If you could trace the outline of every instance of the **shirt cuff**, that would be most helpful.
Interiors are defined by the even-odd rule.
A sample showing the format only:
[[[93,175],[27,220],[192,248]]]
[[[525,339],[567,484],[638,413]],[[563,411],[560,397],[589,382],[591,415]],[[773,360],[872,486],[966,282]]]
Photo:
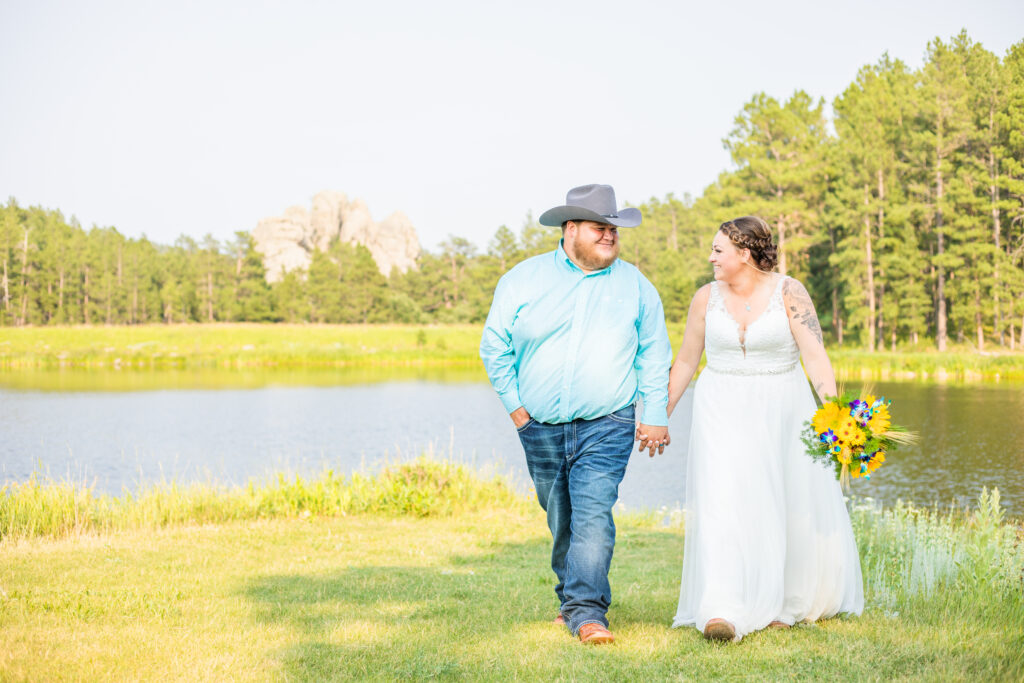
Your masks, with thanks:
[[[668,426],[667,405],[649,405],[645,403],[643,409],[640,423],[652,426]]]
[[[511,390],[498,395],[507,412],[510,413],[523,406],[518,390]]]

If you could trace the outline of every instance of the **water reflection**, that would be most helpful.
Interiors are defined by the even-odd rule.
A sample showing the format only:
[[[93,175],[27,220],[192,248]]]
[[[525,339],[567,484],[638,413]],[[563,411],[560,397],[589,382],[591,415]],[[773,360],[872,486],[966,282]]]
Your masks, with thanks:
[[[510,473],[524,492],[528,484],[520,445],[508,419],[479,368],[419,368],[398,367],[289,372],[275,371],[73,371],[0,373],[0,480],[23,480],[41,466],[53,476],[91,482],[98,490],[112,492],[137,488],[140,482],[167,479],[240,483],[284,469],[313,474],[325,465],[342,472],[377,467],[386,460],[407,459],[431,447],[437,455]],[[895,420],[922,435],[921,444],[899,450],[869,482],[854,481],[855,492],[890,504],[899,498],[921,504],[972,504],[983,486],[998,486],[1012,515],[1024,517],[1024,392],[1020,385],[950,385],[911,383],[876,383],[874,390],[893,400]],[[690,412],[689,391],[672,419],[673,447],[661,457],[634,456],[620,491],[623,503],[632,509],[682,505],[686,448]]]
[[[855,486],[858,491],[867,491],[877,486],[885,499],[892,499],[894,494],[922,502],[956,503],[961,505],[973,503],[982,487],[999,487],[1004,499],[1016,516],[1024,516],[1024,392],[1020,386],[987,385],[983,386],[899,383],[874,384],[875,390],[893,400],[893,408],[897,421],[920,434],[921,442],[914,446],[902,447],[870,483]]]

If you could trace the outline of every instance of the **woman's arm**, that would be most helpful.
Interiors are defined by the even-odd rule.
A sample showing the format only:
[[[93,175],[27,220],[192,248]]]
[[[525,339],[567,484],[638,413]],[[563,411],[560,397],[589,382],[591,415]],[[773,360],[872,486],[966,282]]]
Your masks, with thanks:
[[[705,326],[705,317],[711,284],[703,286],[693,297],[689,308],[683,342],[670,371],[669,386],[668,414],[670,415],[694,376],[704,350]]]
[[[823,343],[822,330],[811,299],[803,284],[792,278],[787,278],[783,285],[783,298],[792,333],[802,356],[804,367],[818,397],[822,402],[828,397],[837,395],[836,381],[833,368]]]

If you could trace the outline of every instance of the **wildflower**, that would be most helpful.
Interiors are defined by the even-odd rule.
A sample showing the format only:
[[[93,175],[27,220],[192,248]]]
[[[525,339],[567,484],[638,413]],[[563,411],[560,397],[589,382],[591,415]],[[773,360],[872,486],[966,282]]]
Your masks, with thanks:
[[[849,402],[850,414],[856,421],[862,425],[865,424],[870,415],[870,402],[868,402],[874,398],[869,396],[868,401],[857,399],[853,401]]]
[[[869,472],[873,472],[881,466],[885,461],[885,453],[882,451],[876,451],[875,453],[861,457],[863,461],[866,464]]]
[[[863,477],[870,480],[870,474],[879,468],[885,460],[885,454],[882,450],[869,454],[865,452],[856,457],[860,464],[855,464],[850,470],[851,476],[855,478]]]
[[[872,411],[873,413],[866,426],[870,430],[872,434],[878,435],[888,431],[891,425],[891,418],[887,405],[882,405]]]
[[[829,402],[824,404],[821,408],[817,410],[812,419],[812,425],[816,433],[820,434],[825,432],[830,429],[835,429],[838,425],[843,416],[843,411],[837,403],[833,402]]]
[[[866,439],[865,435],[853,417],[843,417],[839,424],[836,433],[842,443],[851,446],[862,445]]]

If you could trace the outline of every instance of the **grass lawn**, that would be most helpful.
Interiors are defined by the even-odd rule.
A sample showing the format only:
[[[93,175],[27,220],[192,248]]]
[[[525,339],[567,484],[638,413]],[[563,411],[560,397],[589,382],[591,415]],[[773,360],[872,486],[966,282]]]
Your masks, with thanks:
[[[148,524],[140,517],[123,528],[55,536],[9,535],[0,544],[0,680],[315,680],[420,678],[506,680],[613,680],[828,679],[1021,680],[1024,675],[1024,603],[1020,586],[995,580],[1000,566],[1021,571],[1017,530],[998,519],[961,518],[956,527],[972,536],[960,536],[952,524],[919,512],[888,517],[855,510],[854,518],[865,569],[868,608],[863,616],[750,635],[738,644],[711,644],[692,628],[672,630],[683,547],[682,532],[633,515],[621,518],[611,577],[615,601],[609,616],[618,642],[606,647],[584,647],[550,622],[558,610],[548,563],[549,539],[541,511],[517,502],[449,509],[421,507],[418,514],[311,514],[313,486],[278,493],[294,501],[307,500],[276,516],[200,523]],[[957,565],[970,571],[917,592],[891,588],[913,574],[893,559],[953,546],[967,548]],[[422,466],[420,471],[434,472],[443,486],[452,471]],[[27,489],[11,489],[7,496],[40,495]]]
[[[213,324],[0,328],[0,371],[66,368],[102,368],[123,370],[186,369],[348,369],[373,368],[410,373],[425,368],[461,369],[483,378],[478,353],[482,324],[422,325],[328,325],[217,323]],[[839,378],[853,380],[923,379],[979,381],[1024,381],[1024,352],[993,348],[982,354],[965,345],[955,346],[941,354],[926,346],[871,353],[855,348],[830,347],[829,352]],[[668,327],[673,349],[678,349],[683,337],[684,326],[675,322]]]

